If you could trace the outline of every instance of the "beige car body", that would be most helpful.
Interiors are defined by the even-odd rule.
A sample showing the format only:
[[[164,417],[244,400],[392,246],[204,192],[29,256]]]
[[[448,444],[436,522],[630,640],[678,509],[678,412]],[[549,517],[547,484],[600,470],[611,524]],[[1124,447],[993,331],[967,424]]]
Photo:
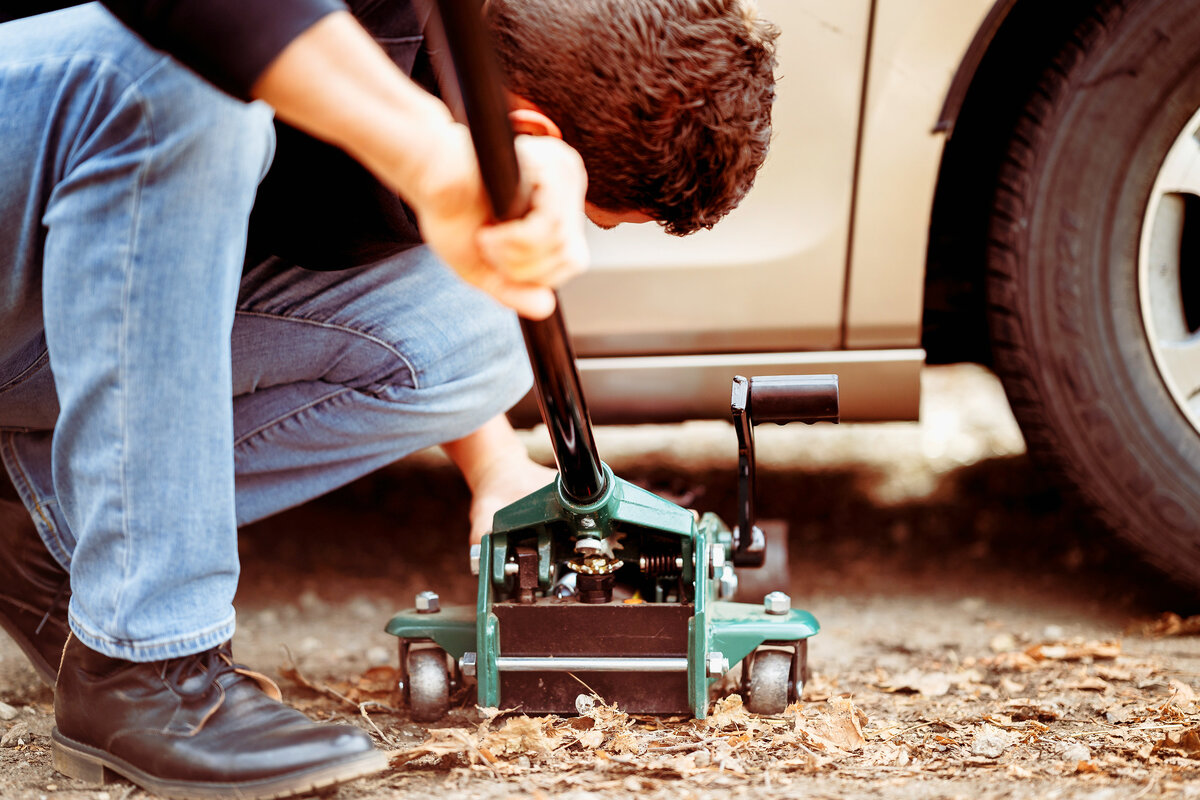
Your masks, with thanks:
[[[677,239],[648,224],[591,233],[593,268],[564,289],[562,296],[592,415],[597,422],[635,422],[727,416],[730,378],[737,373],[839,373],[844,420],[915,419],[918,412],[923,290],[931,211],[946,135],[952,121],[954,86],[967,82],[1001,10],[993,0],[760,0],[761,14],[780,26],[778,80],[772,151],[754,187],[739,209],[712,230]],[[537,415],[528,401],[518,419]]]

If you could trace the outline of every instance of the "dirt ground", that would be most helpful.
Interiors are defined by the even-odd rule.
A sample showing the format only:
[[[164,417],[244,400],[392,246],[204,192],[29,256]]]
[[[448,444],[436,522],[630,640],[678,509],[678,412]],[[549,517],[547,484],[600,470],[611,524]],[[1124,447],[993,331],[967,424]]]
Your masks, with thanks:
[[[699,798],[782,797],[919,800],[938,798],[1200,798],[1200,637],[1186,634],[1197,598],[1174,588],[1092,524],[1032,467],[995,380],[980,368],[954,367],[926,370],[922,424],[856,425],[759,429],[759,514],[790,522],[793,604],[811,610],[824,626],[809,648],[813,675],[802,702],[776,718],[749,716],[735,698],[719,700],[709,720],[631,718],[602,703],[581,717],[531,719],[476,711],[468,698],[445,721],[427,730],[393,707],[395,644],[381,626],[420,589],[437,589],[444,603],[472,602],[475,586],[466,569],[466,489],[438,452],[425,453],[317,502],[243,531],[243,574],[235,652],[241,661],[276,673],[288,699],[315,717],[344,719],[367,728],[393,756],[393,771],[326,793],[339,800],[449,798]],[[732,429],[722,422],[598,430],[600,453],[618,474],[698,508],[733,515],[735,448]],[[17,799],[128,800],[146,795],[124,782],[93,789],[54,773],[50,765],[51,692],[41,687],[15,647],[0,641],[0,797]],[[526,436],[537,458],[551,459],[541,430]]]

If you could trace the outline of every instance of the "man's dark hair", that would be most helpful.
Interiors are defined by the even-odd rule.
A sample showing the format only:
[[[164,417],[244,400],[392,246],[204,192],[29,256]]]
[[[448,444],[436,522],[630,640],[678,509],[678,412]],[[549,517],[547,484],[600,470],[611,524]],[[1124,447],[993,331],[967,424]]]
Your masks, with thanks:
[[[582,154],[589,175],[588,201],[611,211],[642,211],[660,222],[669,233],[680,235],[711,227],[738,204],[748,190],[768,151],[774,84],[776,27],[758,17],[754,0],[489,0],[485,12],[509,90],[533,102],[561,128],[565,140]]]

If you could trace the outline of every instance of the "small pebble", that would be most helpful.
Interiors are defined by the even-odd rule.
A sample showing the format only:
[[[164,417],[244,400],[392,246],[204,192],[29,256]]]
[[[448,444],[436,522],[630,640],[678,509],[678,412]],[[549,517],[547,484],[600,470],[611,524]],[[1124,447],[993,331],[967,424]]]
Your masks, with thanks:
[[[1012,651],[1017,648],[1017,642],[1015,637],[1010,633],[1002,633],[993,637],[989,642],[989,646],[992,651],[998,653],[1003,653]]]
[[[308,655],[323,650],[324,646],[323,642],[319,639],[313,636],[307,636],[299,642],[297,649],[302,654]]]
[[[976,597],[966,597],[961,600],[959,604],[960,609],[967,613],[976,613],[980,611],[985,607],[985,603],[983,599]]]
[[[976,735],[970,749],[973,754],[982,758],[995,759],[1001,757],[1011,744],[1012,740],[1011,736],[1004,731],[991,725],[985,725]]]
[[[577,713],[582,716],[586,715],[595,708],[596,702],[592,695],[584,694],[579,694],[575,701],[575,705]]]
[[[23,745],[32,740],[33,736],[28,723],[22,721],[14,724],[0,738],[0,747],[14,747]]]
[[[277,626],[280,621],[279,614],[273,609],[266,609],[255,615],[255,620],[256,624],[265,628],[269,628]]]
[[[394,655],[394,650],[380,646],[376,646],[368,649],[366,653],[366,658],[369,664],[374,665],[384,665],[390,663]]]
[[[17,709],[12,706],[2,702],[0,702],[0,720],[6,721],[14,719],[18,713]]]
[[[297,601],[300,608],[306,612],[313,613],[325,610],[328,606],[313,589],[308,588],[301,593]]]
[[[1091,757],[1090,749],[1083,743],[1076,742],[1066,747],[1062,753],[1062,759],[1067,762],[1073,764],[1083,761],[1089,761]]]
[[[1046,625],[1041,633],[1044,639],[1052,641],[1057,641],[1062,640],[1065,636],[1065,631],[1060,625]]]
[[[348,607],[351,614],[357,618],[365,621],[369,621],[374,619],[383,617],[383,613],[366,597],[359,596],[350,602]]]

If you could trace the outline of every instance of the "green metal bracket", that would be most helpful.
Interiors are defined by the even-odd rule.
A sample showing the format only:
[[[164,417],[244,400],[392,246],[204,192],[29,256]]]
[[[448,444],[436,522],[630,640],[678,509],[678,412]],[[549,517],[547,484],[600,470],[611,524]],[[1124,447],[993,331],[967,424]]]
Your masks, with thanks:
[[[806,611],[792,609],[786,614],[777,615],[767,614],[761,605],[717,601],[712,604],[709,613],[710,635],[710,648],[725,655],[731,665],[738,663],[759,646],[767,642],[793,642],[813,636],[821,629],[814,616]]]
[[[385,626],[386,632],[403,639],[419,640],[424,639],[432,640],[457,660],[465,653],[474,649],[476,638],[476,610],[469,606],[451,606],[434,613],[424,613],[409,609],[396,613]]]

